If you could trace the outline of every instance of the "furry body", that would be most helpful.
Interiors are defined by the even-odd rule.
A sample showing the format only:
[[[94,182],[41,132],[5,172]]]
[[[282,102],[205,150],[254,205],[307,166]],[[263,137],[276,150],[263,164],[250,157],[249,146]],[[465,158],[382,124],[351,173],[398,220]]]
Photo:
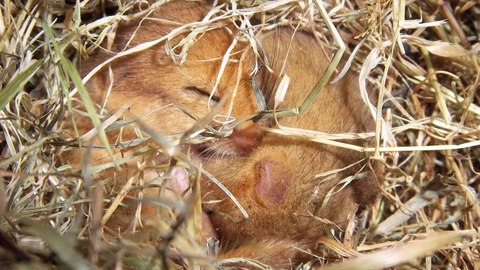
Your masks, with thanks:
[[[306,249],[312,248],[315,242],[329,227],[323,220],[327,219],[342,228],[347,225],[348,217],[355,213],[359,205],[363,208],[372,203],[378,193],[373,174],[364,168],[367,162],[364,154],[354,151],[261,131],[260,126],[275,125],[265,120],[258,122],[249,121],[237,127],[230,136],[198,147],[193,154],[203,167],[224,184],[247,211],[249,219],[245,220],[231,201],[217,186],[207,179],[202,179],[201,187],[204,206],[223,245],[222,258],[243,257],[256,259],[277,269],[289,269],[303,257],[293,246]],[[282,74],[287,74],[291,80],[282,108],[291,108],[299,106],[321,76],[329,63],[321,46],[311,35],[282,28],[262,34],[259,39],[263,49],[262,54],[271,69],[263,68],[254,73],[257,68],[253,53],[247,43],[238,42],[222,75],[212,99],[209,98],[220,70],[221,61],[237,34],[236,29],[228,22],[219,22],[219,27],[200,36],[190,49],[183,65],[175,64],[165,52],[164,42],[133,55],[114,61],[110,66],[112,73],[105,67],[88,82],[87,87],[95,102],[114,112],[128,102],[131,106],[126,116],[129,120],[141,118],[141,123],[159,133],[168,135],[185,132],[196,122],[178,108],[180,107],[200,118],[208,114],[208,103],[214,107],[224,97],[229,105],[233,88],[237,90],[231,113],[237,120],[253,114],[258,110],[252,84],[254,77],[266,99],[268,108],[273,109],[273,98]],[[372,131],[373,120],[361,114],[364,104],[359,93],[355,76],[348,74],[336,84],[329,84],[322,90],[309,110],[299,116],[279,119],[281,125],[331,133]],[[209,3],[174,1],[163,6],[151,18],[122,25],[113,44],[112,53],[122,51],[128,42],[129,47],[164,36],[180,25],[201,20],[210,9]],[[82,67],[83,75],[113,54],[100,52],[86,61]],[[128,225],[130,212],[113,217],[113,222],[121,227]],[[337,186],[341,180],[353,175],[363,175],[341,189]],[[86,119],[78,118],[79,129],[85,131],[91,128]],[[125,138],[135,138],[134,130],[126,127],[121,135]],[[98,150],[94,155],[93,161],[106,157],[104,151]],[[119,132],[108,135],[112,143],[119,137]],[[315,176],[333,170],[340,171],[321,177]],[[142,217],[147,218],[156,212],[147,210]],[[220,113],[227,114],[229,109],[226,104]],[[146,190],[144,194],[153,196],[157,193]],[[170,42],[176,44],[182,39],[176,38]],[[325,199],[327,193],[334,194]]]

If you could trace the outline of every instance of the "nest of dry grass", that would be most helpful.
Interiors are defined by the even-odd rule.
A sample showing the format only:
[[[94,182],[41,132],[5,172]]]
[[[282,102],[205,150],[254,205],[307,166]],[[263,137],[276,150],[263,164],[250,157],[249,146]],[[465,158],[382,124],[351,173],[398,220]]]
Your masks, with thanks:
[[[480,269],[479,216],[478,191],[480,187],[480,131],[480,73],[478,52],[480,48],[480,5],[475,1],[348,1],[324,1],[330,19],[345,43],[350,57],[346,69],[355,69],[385,101],[378,109],[377,146],[367,150],[388,166],[382,197],[369,212],[370,231],[355,251],[345,249],[328,240],[322,241],[330,251],[328,256],[333,262],[345,258],[353,258],[342,263],[330,265],[328,269],[378,269],[382,268],[415,269]],[[59,0],[35,0],[15,1],[5,0],[0,5],[0,75],[1,79],[0,94],[0,269],[55,269],[160,268],[166,259],[189,268],[214,268],[213,264],[204,256],[204,247],[195,242],[194,220],[172,204],[172,219],[162,224],[146,224],[156,229],[139,231],[135,240],[105,238],[99,225],[104,197],[101,193],[101,185],[79,175],[69,175],[69,166],[58,162],[58,152],[65,146],[58,123],[72,89],[81,83],[73,61],[88,54],[110,35],[119,21],[146,14],[161,4],[136,1],[82,1],[72,5]],[[316,9],[298,13],[299,8],[309,6],[306,2],[294,0],[272,2],[240,1],[236,7],[240,14],[255,13],[279,24],[295,24],[318,30],[326,43],[335,44],[332,34]],[[142,11],[131,14],[134,6],[143,6]]]

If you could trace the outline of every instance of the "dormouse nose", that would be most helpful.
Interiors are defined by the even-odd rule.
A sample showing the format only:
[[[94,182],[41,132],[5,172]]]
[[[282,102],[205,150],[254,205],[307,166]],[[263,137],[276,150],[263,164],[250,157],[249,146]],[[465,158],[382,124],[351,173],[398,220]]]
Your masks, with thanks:
[[[230,136],[230,137],[235,148],[237,153],[247,154],[253,151],[261,142],[266,132],[260,128],[258,123],[248,122],[235,128]]]

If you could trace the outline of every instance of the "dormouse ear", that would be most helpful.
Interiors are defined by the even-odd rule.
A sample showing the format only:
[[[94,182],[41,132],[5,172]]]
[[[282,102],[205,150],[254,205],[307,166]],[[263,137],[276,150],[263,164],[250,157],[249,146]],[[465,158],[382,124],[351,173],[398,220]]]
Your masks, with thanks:
[[[292,173],[293,169],[289,167],[289,165],[273,159],[266,159],[258,161],[255,165],[256,178],[255,189],[256,199],[258,203],[268,208],[278,208],[284,200],[289,190],[294,178]]]

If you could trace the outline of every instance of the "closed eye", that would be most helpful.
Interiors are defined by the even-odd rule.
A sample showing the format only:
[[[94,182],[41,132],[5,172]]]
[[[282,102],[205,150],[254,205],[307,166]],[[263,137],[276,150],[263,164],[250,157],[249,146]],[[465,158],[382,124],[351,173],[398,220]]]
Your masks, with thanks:
[[[202,96],[210,97],[210,93],[207,91],[194,86],[190,86],[183,88],[188,91],[194,92]],[[213,95],[211,98],[211,100],[215,102],[219,102],[221,98],[219,96]]]

